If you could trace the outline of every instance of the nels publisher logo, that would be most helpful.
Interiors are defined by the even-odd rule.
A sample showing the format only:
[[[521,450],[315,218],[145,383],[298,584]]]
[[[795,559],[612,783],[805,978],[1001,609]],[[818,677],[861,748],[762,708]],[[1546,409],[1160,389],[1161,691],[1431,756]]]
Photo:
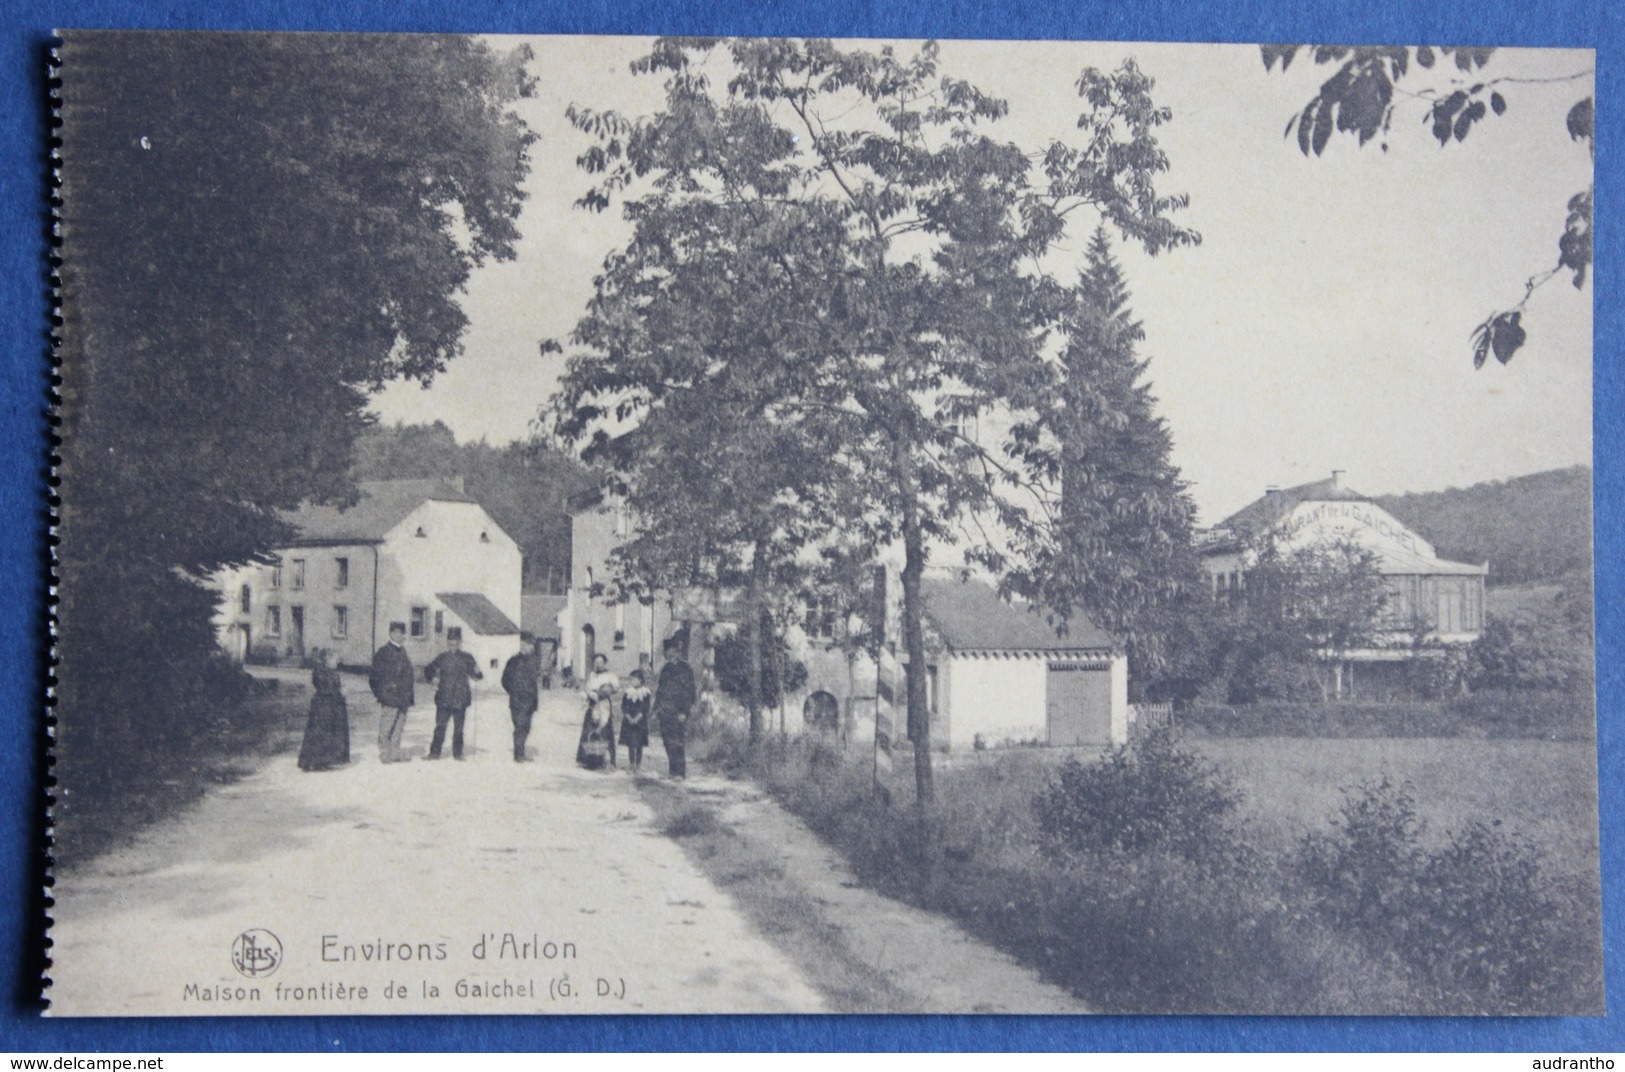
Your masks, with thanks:
[[[249,929],[238,935],[232,944],[231,955],[233,965],[240,974],[249,978],[262,978],[273,974],[280,965],[283,954],[282,945],[276,935],[265,929]]]

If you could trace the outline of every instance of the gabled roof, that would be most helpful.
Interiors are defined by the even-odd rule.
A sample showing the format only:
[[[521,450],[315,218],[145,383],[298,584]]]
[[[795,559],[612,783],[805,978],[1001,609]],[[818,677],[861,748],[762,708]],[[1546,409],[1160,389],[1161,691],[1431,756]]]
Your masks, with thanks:
[[[282,512],[282,518],[300,531],[294,545],[315,545],[345,543],[374,543],[382,541],[387,533],[425,501],[440,501],[473,503],[477,502],[446,479],[425,479],[360,482],[361,497],[355,505],[344,508],[306,503],[294,510]]]
[[[463,621],[475,634],[487,636],[517,635],[521,630],[482,593],[436,593],[436,598]]]
[[[558,617],[567,603],[567,596],[561,595],[539,594],[531,593],[522,595],[521,627],[542,640],[561,640],[561,633]]]
[[[1229,530],[1238,534],[1255,534],[1269,527],[1299,504],[1305,502],[1338,501],[1370,501],[1369,497],[1345,487],[1336,478],[1328,478],[1292,487],[1270,492],[1212,527],[1216,530]]]
[[[1082,649],[1114,649],[1115,639],[1082,615],[1074,615],[1063,637],[1045,616],[1025,606],[1005,602],[991,586],[982,581],[935,578],[923,578],[921,583],[925,614],[931,626],[951,651],[1074,651]]]

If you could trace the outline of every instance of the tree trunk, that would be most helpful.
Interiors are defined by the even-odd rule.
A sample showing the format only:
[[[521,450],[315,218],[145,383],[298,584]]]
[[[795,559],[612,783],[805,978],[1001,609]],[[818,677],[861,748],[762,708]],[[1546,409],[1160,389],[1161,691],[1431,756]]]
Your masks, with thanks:
[[[762,542],[758,542],[754,549],[746,609],[747,676],[746,704],[748,713],[749,740],[753,745],[760,740],[762,733],[762,657],[763,639],[761,626],[765,563],[766,556]]]
[[[926,558],[917,489],[912,463],[906,444],[899,440],[896,446],[896,458],[903,509],[905,563],[902,573],[902,627],[908,662],[906,677],[908,735],[913,744],[918,806],[925,809],[934,803],[930,724],[926,690],[926,665],[922,619],[921,579]]]

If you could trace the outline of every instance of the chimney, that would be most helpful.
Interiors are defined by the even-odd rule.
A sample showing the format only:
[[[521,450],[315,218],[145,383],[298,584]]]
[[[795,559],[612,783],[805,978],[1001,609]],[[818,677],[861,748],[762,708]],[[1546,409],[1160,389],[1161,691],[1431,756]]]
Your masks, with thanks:
[[[1280,494],[1281,488],[1277,485],[1271,485],[1266,487],[1265,492],[1265,499],[1272,499]]]
[[[463,475],[459,474],[449,478],[448,482],[456,492],[466,494],[465,483],[465,479]]]
[[[1333,489],[1342,490],[1344,486],[1344,480],[1345,470],[1339,469],[1332,470],[1331,482]]]

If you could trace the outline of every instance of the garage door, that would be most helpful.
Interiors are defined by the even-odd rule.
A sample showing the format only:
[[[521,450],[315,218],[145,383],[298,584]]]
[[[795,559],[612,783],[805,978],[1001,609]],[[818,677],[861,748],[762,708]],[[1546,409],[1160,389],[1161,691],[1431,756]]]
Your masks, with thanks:
[[[1049,663],[1046,690],[1048,743],[1053,746],[1107,746],[1110,742],[1111,689],[1110,663],[1075,661]]]

